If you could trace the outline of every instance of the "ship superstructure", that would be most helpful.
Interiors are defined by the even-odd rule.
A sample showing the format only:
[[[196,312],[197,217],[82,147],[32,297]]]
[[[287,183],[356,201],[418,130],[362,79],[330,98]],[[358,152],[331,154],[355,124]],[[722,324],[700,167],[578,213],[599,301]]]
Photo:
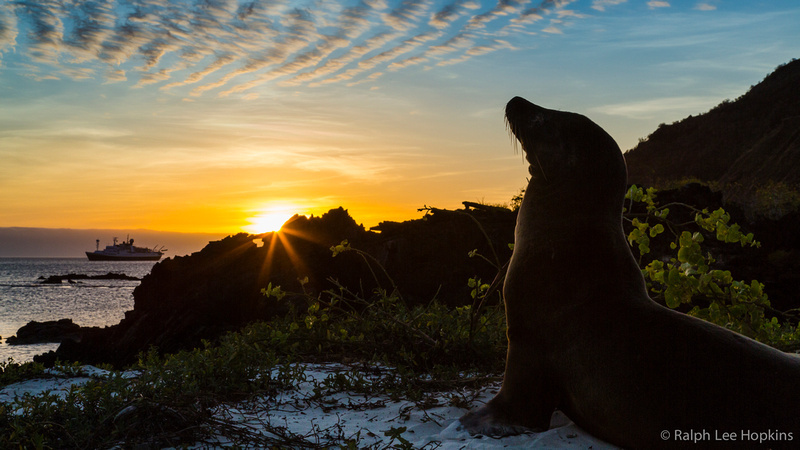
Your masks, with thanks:
[[[130,238],[118,244],[118,237],[113,237],[113,245],[109,245],[100,251],[100,240],[96,239],[96,251],[92,252],[85,252],[89,260],[94,261],[158,261],[163,255],[166,250],[163,248],[153,249],[145,247],[137,247],[133,245],[134,240]]]

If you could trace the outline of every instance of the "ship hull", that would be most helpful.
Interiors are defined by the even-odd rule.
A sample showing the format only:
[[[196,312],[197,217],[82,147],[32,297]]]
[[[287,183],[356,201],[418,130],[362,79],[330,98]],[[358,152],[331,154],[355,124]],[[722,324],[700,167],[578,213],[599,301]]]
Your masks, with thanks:
[[[94,252],[85,252],[87,257],[91,261],[159,261],[163,254],[147,255],[137,255],[133,254],[125,255],[114,255],[102,254]]]

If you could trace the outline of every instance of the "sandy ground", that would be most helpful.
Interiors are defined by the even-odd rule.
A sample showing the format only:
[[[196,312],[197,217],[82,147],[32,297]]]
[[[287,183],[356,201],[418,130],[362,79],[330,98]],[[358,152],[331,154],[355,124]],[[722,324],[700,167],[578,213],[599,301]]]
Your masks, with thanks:
[[[586,433],[559,412],[554,413],[549,431],[503,438],[475,437],[460,429],[458,419],[467,410],[449,405],[447,393],[442,393],[432,399],[423,411],[410,401],[393,401],[383,396],[350,395],[345,393],[326,395],[323,401],[314,398],[314,380],[321,380],[343,367],[335,364],[321,365],[307,365],[305,370],[307,381],[273,399],[262,398],[251,401],[219,406],[215,414],[220,418],[257,433],[265,432],[265,424],[280,426],[297,435],[306,436],[315,441],[315,437],[360,437],[360,445],[381,448],[401,444],[404,439],[415,448],[442,449],[512,449],[516,448],[585,449],[599,450],[616,448]],[[53,393],[66,392],[71,385],[85,383],[93,376],[103,376],[105,371],[86,365],[78,375],[70,377],[28,380],[8,386],[0,391],[0,402],[13,405],[15,398],[26,393],[36,395],[46,391]],[[489,401],[498,389],[497,385],[483,389],[477,402]],[[219,446],[223,447],[228,442],[220,437]]]

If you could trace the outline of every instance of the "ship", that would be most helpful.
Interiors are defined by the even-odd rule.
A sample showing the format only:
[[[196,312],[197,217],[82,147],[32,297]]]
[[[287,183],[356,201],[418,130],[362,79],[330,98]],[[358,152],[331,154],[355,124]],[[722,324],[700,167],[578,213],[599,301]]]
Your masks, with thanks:
[[[134,240],[129,238],[118,245],[118,237],[113,237],[113,245],[108,245],[102,250],[99,249],[100,245],[100,240],[96,239],[96,251],[92,252],[85,252],[90,261],[158,261],[163,255],[166,250],[163,248],[153,249],[145,247],[138,247],[134,246]]]

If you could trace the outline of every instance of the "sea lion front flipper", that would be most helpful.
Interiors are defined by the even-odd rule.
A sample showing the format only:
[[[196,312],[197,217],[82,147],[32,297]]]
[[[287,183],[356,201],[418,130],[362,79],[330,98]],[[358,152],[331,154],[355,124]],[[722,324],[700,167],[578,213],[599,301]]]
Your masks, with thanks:
[[[459,419],[461,424],[470,434],[497,437],[521,434],[527,432],[538,432],[548,430],[552,414],[556,407],[554,387],[548,386],[543,377],[544,372],[539,366],[539,362],[529,354],[529,350],[521,350],[516,355],[516,346],[510,344],[505,377],[501,391],[485,405],[468,413]]]
[[[485,405],[462,416],[459,421],[464,429],[473,435],[481,435],[493,437],[500,437],[516,435],[531,432],[540,432],[548,429],[553,409],[546,408],[550,411],[545,413],[543,408],[536,420],[532,420],[535,414],[530,410],[531,405],[514,415],[514,411],[519,409],[505,403],[499,394]]]

